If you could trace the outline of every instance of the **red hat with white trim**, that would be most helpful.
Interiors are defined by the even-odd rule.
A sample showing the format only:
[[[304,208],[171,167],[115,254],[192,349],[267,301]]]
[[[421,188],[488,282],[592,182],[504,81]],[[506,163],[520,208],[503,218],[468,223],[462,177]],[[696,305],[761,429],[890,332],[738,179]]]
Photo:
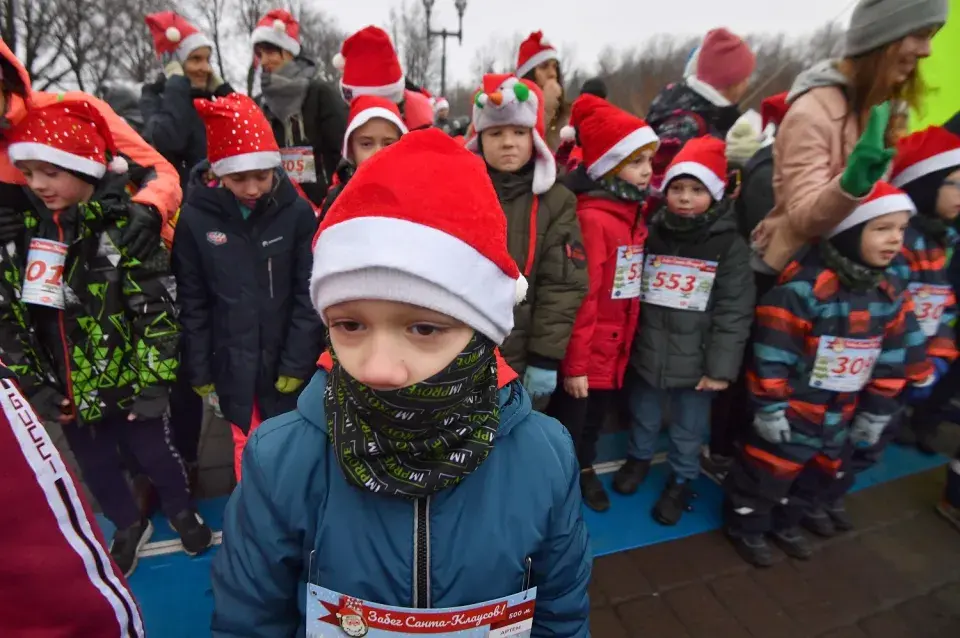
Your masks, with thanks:
[[[581,94],[572,105],[570,125],[561,128],[561,137],[566,140],[579,139],[579,144],[582,148],[583,161],[591,178],[598,179],[610,172],[637,150],[651,145],[654,150],[659,146],[659,138],[653,130],[644,120],[618,108],[602,98],[589,94]]]
[[[128,169],[128,162],[118,154],[110,129],[100,112],[90,103],[85,101],[55,102],[45,106],[29,109],[23,120],[7,133],[9,143],[7,154],[11,163],[30,160],[41,161],[98,179],[102,178],[108,170],[117,174],[125,173]]]
[[[145,16],[144,20],[150,32],[154,42],[154,46],[159,56],[171,55],[175,57],[181,62],[185,61],[194,50],[203,47],[213,47],[212,41],[195,26],[174,11],[165,11]]]
[[[261,43],[270,44],[290,53],[296,57],[301,53],[300,26],[296,19],[287,11],[282,9],[272,9],[258,23],[251,35],[251,40],[254,47]]]
[[[662,189],[665,193],[671,180],[686,176],[697,178],[706,187],[715,201],[719,201],[723,198],[727,185],[727,173],[728,165],[726,155],[726,145],[723,141],[711,136],[705,136],[689,140],[677,154],[668,166],[663,179]]]
[[[214,100],[194,99],[194,105],[205,126],[208,147],[207,156],[214,174],[220,176],[248,171],[272,169],[281,165],[281,155],[271,127],[262,111],[250,97],[236,92]]]
[[[473,133],[466,143],[467,150],[480,154],[480,133],[487,129],[499,126],[516,126],[532,129],[533,144],[535,157],[532,189],[535,194],[543,194],[556,183],[556,161],[545,141],[545,120],[543,95],[535,83],[509,74],[488,74],[483,77],[483,85],[474,96],[472,119]]]
[[[547,40],[543,35],[542,31],[537,31],[530,34],[526,40],[522,42],[519,48],[515,75],[522,78],[541,64],[550,60],[556,60],[559,65],[560,59],[557,50]]]
[[[375,96],[361,96],[356,98],[351,102],[346,130],[342,150],[342,156],[347,159],[353,161],[350,139],[352,134],[359,128],[371,120],[377,118],[384,119],[398,128],[401,136],[409,132],[403,121],[397,105],[387,98]]]
[[[960,137],[939,126],[932,126],[924,130],[913,133],[900,139],[898,143],[890,180],[893,185],[901,188],[929,174],[949,169],[960,168]]]
[[[828,233],[826,237],[832,237],[851,228],[887,214],[898,212],[909,212],[911,216],[917,213],[914,203],[908,195],[896,187],[886,182],[881,181],[876,183],[871,192],[858,207],[840,223]]]
[[[483,162],[437,128],[408,133],[401,140],[377,153],[355,174],[322,221],[315,241],[310,293],[315,308],[325,322],[327,307],[348,301],[372,299],[408,303],[448,315],[468,325],[500,345],[514,326],[514,305],[525,297],[527,285],[507,247],[506,219]]]
[[[341,90],[347,102],[360,95],[375,95],[388,98],[399,104],[404,99],[405,79],[396,51],[387,33],[378,27],[369,26],[347,37],[333,61],[334,66],[342,71]]]

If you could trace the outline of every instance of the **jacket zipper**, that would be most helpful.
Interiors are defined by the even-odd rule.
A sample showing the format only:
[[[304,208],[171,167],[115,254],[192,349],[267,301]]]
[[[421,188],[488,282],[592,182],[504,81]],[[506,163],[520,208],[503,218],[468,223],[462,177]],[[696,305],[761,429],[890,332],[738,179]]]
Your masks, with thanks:
[[[414,558],[413,585],[414,589],[413,602],[413,608],[431,608],[430,593],[430,585],[429,516],[430,496],[423,498],[419,498],[414,501]]]
[[[269,284],[270,298],[273,299],[274,297],[274,288],[272,266],[272,256],[268,260],[268,268]]]
[[[65,327],[65,310],[58,310],[57,312],[59,333],[63,350],[64,362],[66,373],[65,384],[73,415],[78,424],[80,423],[79,411],[75,399],[72,382],[72,374],[69,356],[69,349],[66,336]],[[60,215],[61,211],[55,211],[53,219],[58,231],[58,240],[61,244],[65,243],[63,230],[60,221]],[[65,268],[62,278],[67,276]],[[61,286],[65,285],[63,279],[61,279]]]

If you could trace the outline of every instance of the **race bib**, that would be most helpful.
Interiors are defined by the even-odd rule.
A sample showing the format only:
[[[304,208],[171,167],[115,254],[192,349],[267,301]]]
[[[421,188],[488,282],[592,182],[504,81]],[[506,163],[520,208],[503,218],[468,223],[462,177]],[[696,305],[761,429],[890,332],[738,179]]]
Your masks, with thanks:
[[[909,285],[909,290],[915,301],[915,313],[922,330],[928,338],[932,337],[937,333],[942,316],[948,302],[950,290],[950,286],[927,284],[916,282]]]
[[[811,387],[840,392],[858,392],[867,384],[871,377],[873,369],[881,351],[882,338],[856,339],[824,335],[820,338],[810,382]]]
[[[306,638],[332,637],[369,638],[422,635],[445,636],[460,638],[527,638],[531,636],[536,595],[536,587],[511,596],[465,607],[438,609],[410,609],[373,604],[326,589],[310,583],[307,588]]]
[[[22,302],[63,310],[65,306],[63,283],[64,270],[68,246],[62,243],[50,240],[35,238],[30,243],[27,258],[27,264],[21,293]]]
[[[638,245],[618,246],[616,267],[611,292],[611,299],[631,299],[640,296],[644,256],[643,247]]]
[[[306,146],[301,147],[289,147],[281,150],[281,155],[283,167],[289,178],[294,181],[301,184],[306,183],[317,183],[317,178],[315,156],[312,147]]]
[[[656,305],[685,310],[702,311],[706,310],[716,275],[717,262],[673,256],[646,255],[640,288],[640,300]]]

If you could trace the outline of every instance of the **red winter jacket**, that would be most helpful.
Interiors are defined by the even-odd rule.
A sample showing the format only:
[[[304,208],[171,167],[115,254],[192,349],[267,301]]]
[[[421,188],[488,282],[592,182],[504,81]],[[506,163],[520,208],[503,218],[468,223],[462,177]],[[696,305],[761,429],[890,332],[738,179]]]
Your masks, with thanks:
[[[84,498],[81,485],[74,478],[30,405],[20,392],[9,370],[0,366],[0,466],[4,474],[0,482],[0,637],[94,637],[117,636],[136,638],[146,635],[137,604],[124,579],[110,558],[98,527]]]
[[[564,377],[588,376],[589,389],[617,389],[621,387],[629,359],[633,337],[636,330],[640,307],[639,298],[620,300],[613,298],[612,293],[619,248],[629,246],[644,246],[648,232],[639,204],[591,194],[579,194],[577,211],[587,258],[589,281],[588,292],[578,312],[561,370]]]

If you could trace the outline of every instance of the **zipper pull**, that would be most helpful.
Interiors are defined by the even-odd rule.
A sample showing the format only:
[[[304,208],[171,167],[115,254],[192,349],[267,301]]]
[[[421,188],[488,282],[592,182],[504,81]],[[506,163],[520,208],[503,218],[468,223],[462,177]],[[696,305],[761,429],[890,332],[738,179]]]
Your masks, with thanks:
[[[268,268],[269,284],[270,296],[272,300],[274,297],[274,289],[272,267],[272,256],[268,260]]]
[[[528,556],[524,559],[525,567],[525,571],[521,591],[525,592],[530,589],[532,578],[532,558]]]

